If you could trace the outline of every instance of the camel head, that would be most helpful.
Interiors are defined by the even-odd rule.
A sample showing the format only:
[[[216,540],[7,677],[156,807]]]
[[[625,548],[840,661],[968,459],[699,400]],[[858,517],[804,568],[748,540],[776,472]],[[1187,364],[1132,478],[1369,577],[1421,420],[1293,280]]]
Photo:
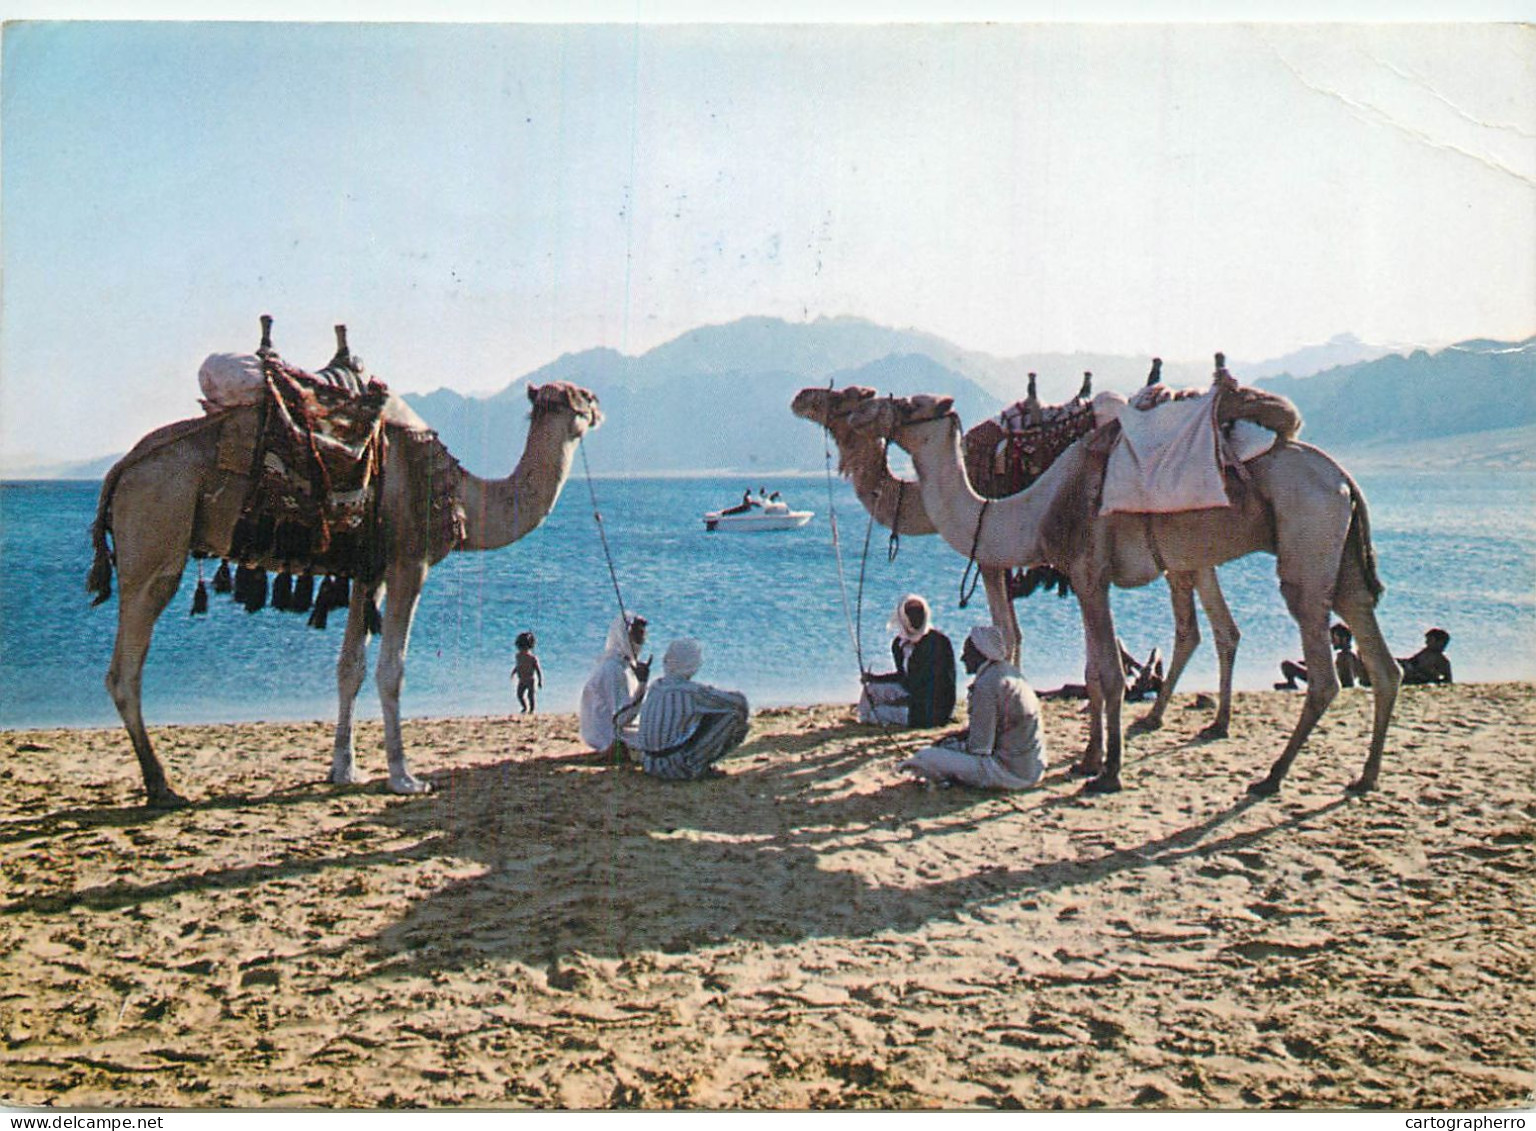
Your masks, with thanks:
[[[841,390],[819,387],[808,387],[798,391],[791,404],[791,411],[798,417],[829,428],[842,423],[845,416],[862,403],[877,396],[875,389],[864,386],[850,386]]]
[[[583,387],[564,381],[553,381],[541,386],[529,385],[527,391],[531,406],[531,419],[535,422],[559,414],[568,418],[567,428],[569,438],[575,440],[601,425],[603,418],[596,395]]]
[[[945,432],[958,432],[959,420],[953,409],[953,397],[918,394],[905,397],[887,397],[868,400],[851,410],[846,417],[849,427],[858,432],[877,435],[911,452],[911,445],[923,435],[938,431],[928,426],[940,424]]]

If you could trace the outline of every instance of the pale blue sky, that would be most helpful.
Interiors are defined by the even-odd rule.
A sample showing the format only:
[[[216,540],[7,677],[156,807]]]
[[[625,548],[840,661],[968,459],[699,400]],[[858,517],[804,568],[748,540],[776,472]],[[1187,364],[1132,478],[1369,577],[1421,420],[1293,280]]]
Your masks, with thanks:
[[[8,25],[0,83],[4,280],[0,357],[0,467],[122,451],[150,427],[196,413],[196,367],[209,351],[254,348],[258,314],[276,315],[279,347],[292,362],[317,367],[330,356],[332,323],[348,322],[355,350],[395,389],[490,391],[564,352],[604,345],[637,354],[693,327],[757,313],[795,319],[848,314],[921,329],[994,354],[1074,349],[1177,357],[1268,358],[1349,330],[1371,341],[1436,345],[1471,336],[1517,338],[1536,329],[1536,31],[1511,25],[950,25],[864,26],[128,23],[40,22]]]

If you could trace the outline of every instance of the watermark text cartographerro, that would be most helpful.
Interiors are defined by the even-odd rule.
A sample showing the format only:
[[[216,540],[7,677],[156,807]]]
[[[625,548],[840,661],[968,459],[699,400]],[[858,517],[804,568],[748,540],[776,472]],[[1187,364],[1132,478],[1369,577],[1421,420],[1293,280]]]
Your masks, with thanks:
[[[1479,1116],[1412,1116],[1405,1119],[1404,1126],[1411,1131],[1504,1131],[1522,1131],[1526,1125],[1525,1118],[1518,1116]]]

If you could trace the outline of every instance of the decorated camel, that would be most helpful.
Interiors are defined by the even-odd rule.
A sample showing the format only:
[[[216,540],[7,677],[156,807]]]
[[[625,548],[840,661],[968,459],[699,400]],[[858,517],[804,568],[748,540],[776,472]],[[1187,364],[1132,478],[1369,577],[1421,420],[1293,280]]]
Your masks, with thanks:
[[[858,498],[874,520],[900,535],[924,535],[938,532],[924,506],[919,485],[894,476],[889,469],[885,445],[879,436],[851,426],[847,416],[878,395],[872,388],[853,386],[841,390],[813,387],[802,389],[791,403],[794,414],[825,427],[839,451],[839,470],[849,478]],[[1151,710],[1134,724],[1139,730],[1160,728],[1177,682],[1201,639],[1193,600],[1197,592],[1212,627],[1218,655],[1220,699],[1216,717],[1200,734],[1206,738],[1226,738],[1230,722],[1232,674],[1240,634],[1224,598],[1214,568],[1191,571],[1171,571],[1166,575],[1173,609],[1175,641],[1170,663]],[[966,432],[963,440],[966,471],[982,494],[995,499],[1013,493],[987,475],[990,455],[1003,433],[991,418]],[[1002,632],[1010,654],[1016,661],[1021,636],[1008,586],[1008,568],[982,568],[980,572],[994,623]],[[1103,717],[1095,680],[1089,679],[1090,733],[1083,765],[1098,767],[1103,757]],[[1085,434],[1092,426],[1091,410],[1077,435]],[[1086,382],[1079,400],[1089,391]]]
[[[1080,604],[1090,676],[1098,681],[1106,718],[1106,757],[1102,771],[1083,788],[1103,794],[1121,789],[1122,738],[1120,720],[1124,681],[1109,596],[1110,586],[1143,587],[1165,572],[1197,572],[1259,551],[1275,554],[1282,595],[1299,628],[1309,681],[1300,719],[1267,776],[1248,787],[1256,796],[1277,793],[1302,745],[1340,688],[1330,660],[1329,615],[1335,611],[1354,630],[1372,686],[1374,714],[1369,754],[1351,792],[1369,791],[1376,783],[1401,675],[1376,622],[1375,606],[1383,587],[1378,579],[1365,499],[1352,478],[1327,454],[1309,445],[1286,439],[1227,475],[1231,506],[1162,514],[1100,514],[1098,500],[1111,429],[1102,429],[1069,447],[1030,488],[1004,499],[988,500],[974,491],[963,460],[961,427],[949,397],[870,398],[847,417],[853,431],[898,444],[913,458],[925,511],[947,543],[983,568],[999,569],[1048,563],[1067,573]]]
[[[374,515],[379,566],[373,579],[354,581],[337,671],[339,702],[330,783],[356,782],[352,709],[364,678],[369,623],[385,595],[376,677],[382,708],[390,790],[404,794],[427,792],[431,785],[409,772],[401,736],[399,700],[413,615],[429,569],[452,550],[491,550],[513,543],[538,527],[556,504],[581,437],[602,420],[595,395],[570,383],[554,382],[527,390],[533,408],[524,450],[510,477],[491,481],[467,473],[432,433],[392,423],[382,425],[385,438]],[[105,476],[92,533],[95,559],[87,583],[98,604],[109,597],[114,564],[119,580],[118,629],[106,683],[137,754],[149,803],[159,808],[186,804],[169,784],[151,744],[141,712],[142,671],[155,622],[178,589],[188,555],[228,558],[240,518],[242,491],[220,489],[220,436],[262,410],[248,405],[169,425],[147,435]],[[285,564],[269,556],[253,564],[279,569]]]

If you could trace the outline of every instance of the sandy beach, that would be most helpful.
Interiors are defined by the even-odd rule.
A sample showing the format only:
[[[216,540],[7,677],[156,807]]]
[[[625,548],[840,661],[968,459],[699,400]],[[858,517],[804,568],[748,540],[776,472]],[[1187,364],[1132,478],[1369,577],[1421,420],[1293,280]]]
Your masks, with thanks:
[[[1010,796],[910,785],[893,766],[915,739],[856,724],[848,707],[761,711],[722,780],[671,785],[584,754],[571,716],[408,721],[412,766],[439,787],[424,799],[385,794],[379,725],[363,726],[358,756],[369,785],[330,788],[328,722],[153,728],[173,784],[195,804],[166,814],[143,809],[135,760],[120,729],[0,733],[0,1100],[17,1105],[202,1108],[1218,1109],[1527,1107],[1536,1091],[1536,688],[1520,683],[1403,690],[1378,793],[1346,797],[1367,749],[1368,692],[1342,692],[1277,798],[1251,802],[1244,787],[1268,768],[1301,704],[1295,693],[1241,693],[1230,739],[1196,740],[1210,713],[1180,694],[1164,731],[1130,737],[1123,794],[1084,799],[1063,772],[1087,734],[1079,703],[1046,703],[1052,770],[1041,789]]]

